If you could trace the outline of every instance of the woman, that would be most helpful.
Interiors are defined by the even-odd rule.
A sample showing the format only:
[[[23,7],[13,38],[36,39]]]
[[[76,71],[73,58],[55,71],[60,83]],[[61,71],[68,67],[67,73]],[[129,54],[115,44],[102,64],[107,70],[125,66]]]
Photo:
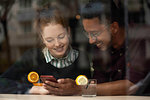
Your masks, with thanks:
[[[15,64],[5,73],[1,76],[12,80],[22,81],[26,83],[28,83],[27,78],[28,73],[32,71],[36,71],[39,75],[51,75],[55,77],[57,79],[64,78],[68,78],[75,79],[78,75],[83,74],[87,76],[88,77],[90,77],[90,67],[84,68],[77,66],[79,62],[80,53],[76,50],[71,47],[70,43],[70,29],[67,22],[63,16],[62,16],[60,10],[55,7],[53,7],[47,6],[42,9],[38,10],[38,14],[36,22],[37,29],[40,34],[41,39],[43,44],[44,44],[42,49],[34,49],[30,50],[24,54],[22,58]],[[31,86],[30,88],[29,86],[29,91],[23,90],[26,92],[38,94],[49,94],[49,93],[45,88],[41,87]]]

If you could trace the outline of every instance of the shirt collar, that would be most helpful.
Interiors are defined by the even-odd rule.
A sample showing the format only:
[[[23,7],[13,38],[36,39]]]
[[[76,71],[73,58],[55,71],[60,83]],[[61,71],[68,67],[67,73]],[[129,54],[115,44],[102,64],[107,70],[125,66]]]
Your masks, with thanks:
[[[57,61],[61,61],[59,62],[64,61],[65,61],[66,65],[71,65],[75,60],[75,58],[76,60],[79,54],[79,52],[71,48],[70,49],[68,54],[66,54],[68,55],[62,58],[56,58],[51,55],[48,49],[49,48],[44,48],[43,51],[44,56],[47,64],[48,63],[50,62],[53,66],[53,63],[56,68],[58,66],[55,66],[54,62]],[[65,67],[67,66],[62,66]]]

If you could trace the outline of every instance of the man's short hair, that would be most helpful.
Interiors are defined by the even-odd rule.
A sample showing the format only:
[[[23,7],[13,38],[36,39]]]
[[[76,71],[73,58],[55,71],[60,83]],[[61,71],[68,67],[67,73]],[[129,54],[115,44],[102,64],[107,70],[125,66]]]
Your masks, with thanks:
[[[121,2],[118,3],[118,5],[117,7],[113,0],[110,1],[112,2],[108,2],[108,4],[107,5],[101,2],[90,2],[88,3],[82,7],[81,8],[80,15],[81,13],[81,18],[84,19],[91,19],[97,17],[102,21],[105,19],[111,23],[115,21],[119,23],[119,26],[124,26],[124,8]]]
[[[80,12],[82,20],[83,19],[91,19],[97,17],[101,20],[105,17],[106,17],[106,13],[104,4],[100,2],[90,2],[88,3],[81,8],[81,12]]]
[[[111,15],[110,13],[111,17],[111,22],[114,22],[115,21],[119,23],[119,26],[124,27],[125,25],[125,18],[124,20],[125,15],[124,12],[125,14],[124,9],[124,4],[120,1],[122,0],[119,0],[118,4],[115,3],[114,0],[111,0]]]

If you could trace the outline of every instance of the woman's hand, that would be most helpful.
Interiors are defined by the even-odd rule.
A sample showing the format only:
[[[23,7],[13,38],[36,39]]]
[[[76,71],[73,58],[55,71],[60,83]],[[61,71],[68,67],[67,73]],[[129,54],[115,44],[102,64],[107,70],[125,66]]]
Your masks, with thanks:
[[[36,94],[45,95],[49,94],[49,91],[47,90],[42,86],[33,86],[29,91],[30,94]]]

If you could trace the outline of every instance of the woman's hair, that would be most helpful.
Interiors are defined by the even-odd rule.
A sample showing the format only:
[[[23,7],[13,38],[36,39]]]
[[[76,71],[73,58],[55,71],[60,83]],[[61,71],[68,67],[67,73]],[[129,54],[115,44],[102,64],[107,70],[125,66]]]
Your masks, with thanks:
[[[35,26],[36,32],[37,32],[40,39],[42,40],[42,34],[44,27],[45,27],[50,24],[59,24],[63,26],[63,27],[67,29],[67,32],[69,27],[68,23],[67,18],[65,18],[61,10],[60,9],[59,10],[57,6],[53,6],[49,4],[46,4],[48,5],[42,7],[42,8],[37,9],[37,14],[35,22]],[[44,45],[45,44],[42,44],[42,48]]]
[[[61,24],[64,28],[68,28],[68,23],[66,19],[64,18],[63,14],[60,9],[57,8],[59,7],[53,6],[48,5],[42,8],[43,9],[38,9],[37,12],[36,24],[37,30],[38,28],[41,33],[43,28],[43,27],[47,26],[49,23],[56,24]]]

